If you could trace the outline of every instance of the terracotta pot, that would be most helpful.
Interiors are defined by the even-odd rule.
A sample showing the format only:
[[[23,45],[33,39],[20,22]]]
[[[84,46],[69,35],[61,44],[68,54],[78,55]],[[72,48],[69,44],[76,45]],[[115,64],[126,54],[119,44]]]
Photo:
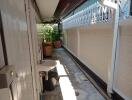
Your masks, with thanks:
[[[54,47],[56,48],[60,48],[62,44],[61,41],[62,40],[58,40],[54,42]]]
[[[50,56],[52,56],[53,49],[52,44],[52,42],[46,42],[48,43],[44,43],[43,48],[43,52],[45,57]]]

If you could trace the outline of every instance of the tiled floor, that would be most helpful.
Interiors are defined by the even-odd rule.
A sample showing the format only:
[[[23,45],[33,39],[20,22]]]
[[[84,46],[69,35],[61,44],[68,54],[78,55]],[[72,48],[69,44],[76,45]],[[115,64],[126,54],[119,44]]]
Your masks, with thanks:
[[[75,63],[68,55],[64,50],[64,49],[59,48],[61,49],[56,49],[53,55],[53,58],[58,58],[61,64],[64,66],[70,80],[76,94],[76,100],[105,100],[104,98],[97,90],[90,82],[80,70],[78,67],[80,65],[76,65]],[[55,88],[56,89],[50,92],[46,92],[45,95],[45,99],[43,100],[64,100],[60,86],[59,85]],[[71,98],[67,98],[69,99],[64,99],[67,100],[74,100]]]

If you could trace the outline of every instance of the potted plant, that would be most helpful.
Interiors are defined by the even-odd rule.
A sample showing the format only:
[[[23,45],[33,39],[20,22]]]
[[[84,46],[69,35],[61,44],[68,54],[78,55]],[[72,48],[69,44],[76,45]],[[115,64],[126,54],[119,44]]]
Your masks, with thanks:
[[[53,41],[53,43],[55,48],[60,48],[62,44],[61,38],[62,34],[58,31],[58,27],[56,26],[54,26],[53,31],[53,35],[52,33],[54,43]]]
[[[43,24],[39,26],[39,30],[41,30],[39,32],[42,40],[43,42],[42,41],[43,55],[44,57],[51,56],[52,56],[53,47],[52,44],[52,37],[53,29],[51,25],[47,24],[45,25]]]

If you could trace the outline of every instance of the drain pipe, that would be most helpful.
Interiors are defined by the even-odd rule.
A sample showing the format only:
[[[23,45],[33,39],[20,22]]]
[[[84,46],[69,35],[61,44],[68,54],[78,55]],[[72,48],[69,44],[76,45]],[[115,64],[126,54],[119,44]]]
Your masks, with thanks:
[[[111,67],[107,69],[109,69],[108,72],[108,88],[107,86],[108,95],[110,93],[111,94],[113,89],[114,77],[116,65],[116,55],[117,51],[116,53],[117,49],[119,36],[119,7],[117,4],[117,9],[115,11],[114,25],[113,38],[112,51],[111,66]]]
[[[118,4],[116,3],[114,3],[108,0],[98,0],[99,2],[105,6],[109,7],[113,9],[114,9],[115,13],[114,19],[114,23],[113,38],[112,53],[111,65],[109,69],[108,67],[108,81],[107,92],[110,97],[111,97],[111,95],[113,92],[113,87],[114,79],[114,75],[116,64],[116,52],[118,43],[119,31],[119,13],[120,9]]]

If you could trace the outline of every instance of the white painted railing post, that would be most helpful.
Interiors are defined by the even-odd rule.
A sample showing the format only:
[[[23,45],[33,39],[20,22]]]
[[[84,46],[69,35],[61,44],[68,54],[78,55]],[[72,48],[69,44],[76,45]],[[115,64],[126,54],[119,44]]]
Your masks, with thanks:
[[[119,32],[119,7],[117,4],[117,9],[115,9],[115,15],[114,24],[113,39],[112,54],[111,65],[108,71],[108,85],[107,90],[110,95],[113,91],[112,92],[113,88],[114,76],[114,73],[116,65],[116,54],[118,42]]]

